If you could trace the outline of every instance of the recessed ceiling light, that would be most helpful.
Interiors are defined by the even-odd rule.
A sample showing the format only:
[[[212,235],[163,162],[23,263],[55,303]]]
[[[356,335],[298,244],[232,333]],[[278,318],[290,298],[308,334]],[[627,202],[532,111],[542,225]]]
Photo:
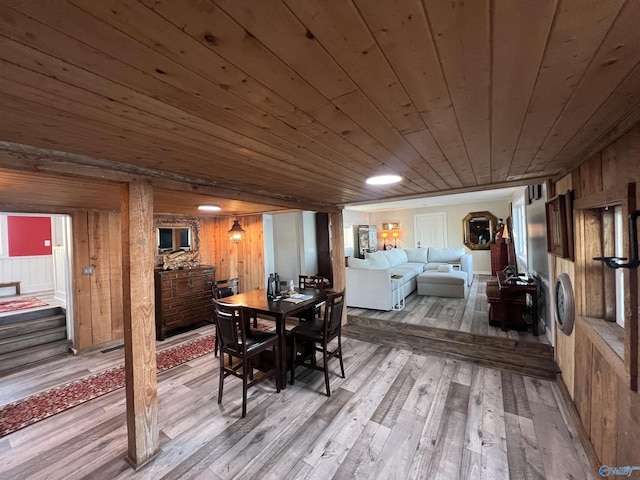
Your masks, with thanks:
[[[198,208],[198,210],[205,211],[220,211],[221,209],[222,208],[218,205],[199,205]]]
[[[383,175],[371,177],[366,180],[366,183],[370,185],[385,185],[389,184],[396,183],[402,180],[401,176],[393,174]]]

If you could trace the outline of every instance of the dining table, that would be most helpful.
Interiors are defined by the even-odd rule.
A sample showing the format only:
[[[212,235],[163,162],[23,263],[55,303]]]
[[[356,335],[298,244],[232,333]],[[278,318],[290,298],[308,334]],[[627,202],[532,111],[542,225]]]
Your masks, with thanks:
[[[324,290],[308,288],[297,289],[294,295],[284,294],[282,299],[270,300],[267,296],[267,289],[257,289],[219,299],[220,302],[229,304],[240,305],[257,314],[274,318],[276,326],[276,332],[279,338],[280,364],[279,376],[281,381],[281,387],[286,388],[287,361],[286,354],[286,317],[301,317],[307,314],[313,316],[316,305],[325,300],[326,294]]]

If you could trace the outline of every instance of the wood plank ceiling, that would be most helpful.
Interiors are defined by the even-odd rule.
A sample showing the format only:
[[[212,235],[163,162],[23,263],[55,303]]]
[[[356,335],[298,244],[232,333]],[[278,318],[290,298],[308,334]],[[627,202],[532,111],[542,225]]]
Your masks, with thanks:
[[[331,209],[343,204],[432,195],[536,182],[573,168],[620,135],[640,118],[640,0],[479,0],[467,1],[435,0],[243,0],[67,0],[9,0],[0,10],[0,167],[119,181],[123,174],[149,176],[160,189],[235,200],[235,214],[265,210],[265,204],[277,208]],[[370,175],[393,172],[404,177],[400,184],[384,188],[367,186],[363,181]]]

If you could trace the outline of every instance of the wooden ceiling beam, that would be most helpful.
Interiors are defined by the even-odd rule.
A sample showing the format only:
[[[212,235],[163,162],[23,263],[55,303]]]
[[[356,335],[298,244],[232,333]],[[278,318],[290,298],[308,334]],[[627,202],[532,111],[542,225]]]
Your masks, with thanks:
[[[300,201],[284,194],[280,195],[258,189],[250,193],[245,188],[232,185],[224,185],[214,181],[206,181],[201,179],[163,171],[140,167],[73,154],[42,149],[30,146],[0,141],[0,169],[27,171],[61,175],[68,177],[85,178],[122,183],[129,182],[133,179],[148,179],[154,187],[216,197],[263,204],[286,208],[334,213],[339,210],[336,206],[325,202]]]

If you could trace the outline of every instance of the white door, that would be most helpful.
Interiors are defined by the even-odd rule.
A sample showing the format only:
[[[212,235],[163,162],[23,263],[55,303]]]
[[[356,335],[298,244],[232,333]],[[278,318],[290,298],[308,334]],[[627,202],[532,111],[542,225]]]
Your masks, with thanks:
[[[414,216],[415,246],[424,248],[433,247],[438,247],[443,248],[448,247],[446,226],[447,226],[445,211],[440,213],[420,214]]]

